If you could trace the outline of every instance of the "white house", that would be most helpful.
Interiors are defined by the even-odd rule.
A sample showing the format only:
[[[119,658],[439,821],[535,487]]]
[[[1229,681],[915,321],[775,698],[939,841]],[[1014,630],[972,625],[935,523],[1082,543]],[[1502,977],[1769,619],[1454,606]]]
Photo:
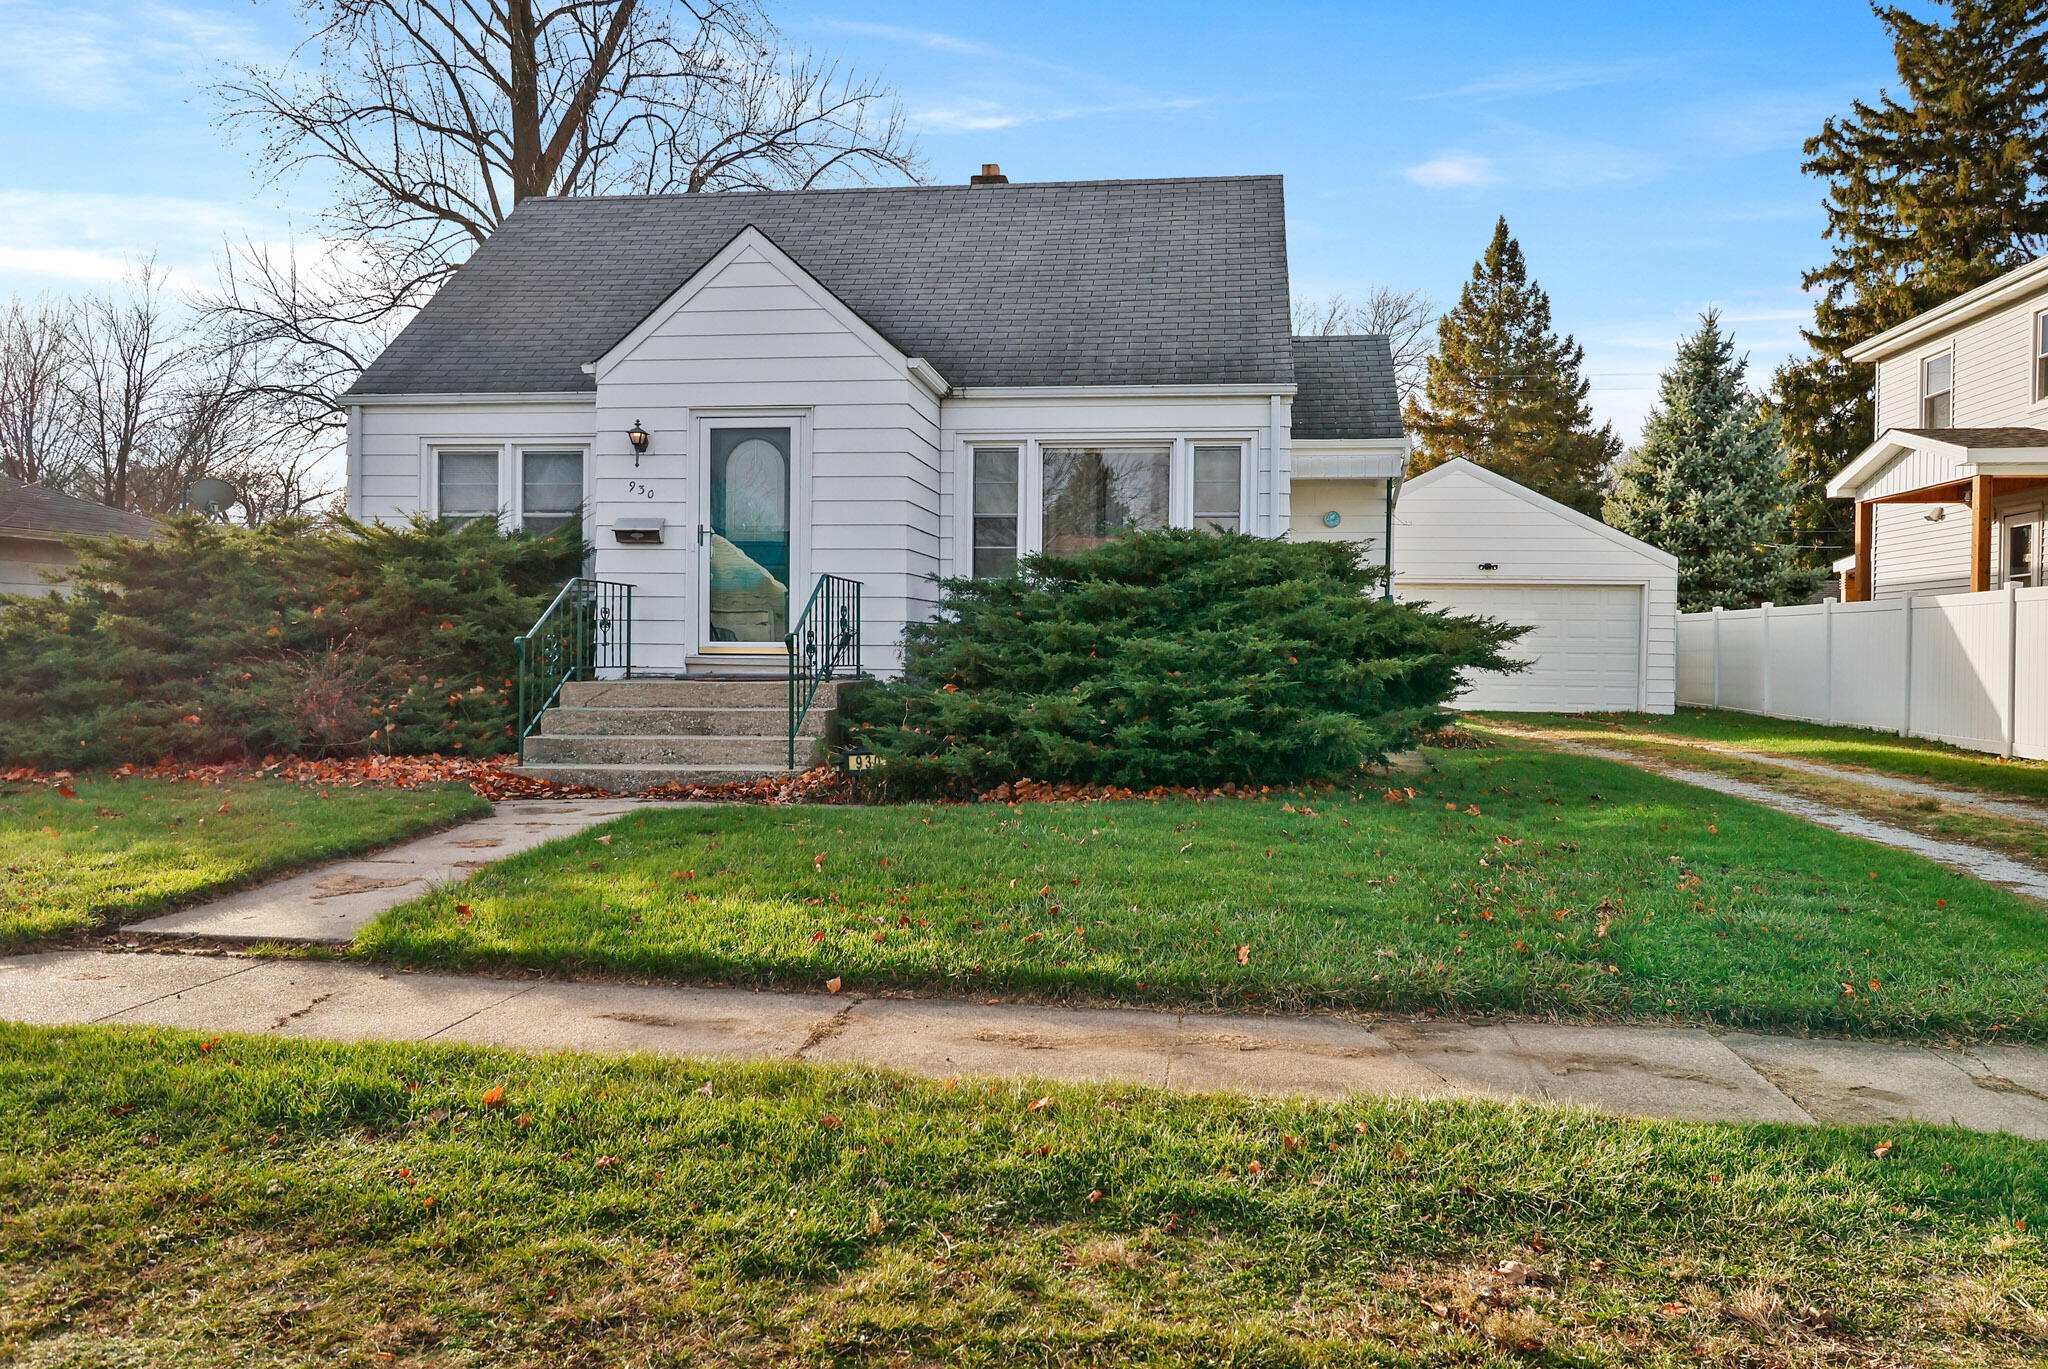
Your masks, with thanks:
[[[634,585],[633,669],[652,674],[780,668],[783,636],[824,573],[860,582],[867,668],[893,669],[903,626],[933,611],[936,576],[1002,571],[1024,552],[1091,545],[1130,525],[1225,526],[1257,533],[1359,536],[1384,554],[1386,491],[1406,461],[1384,339],[1291,339],[1282,183],[1271,176],[1010,185],[991,167],[970,186],[526,200],[348,392],[348,507],[372,521],[420,513],[491,516],[542,528],[582,510],[597,578]],[[1297,478],[1312,489],[1315,531],[1296,518]]]
[[[1531,627],[1509,653],[1530,664],[1515,674],[1477,673],[1458,702],[1466,708],[1529,711],[1674,711],[1677,674],[1677,558],[1470,461],[1455,458],[1404,482],[1394,510],[1394,589],[1400,598]]]
[[[0,595],[40,595],[56,591],[63,573],[77,559],[65,540],[69,536],[117,536],[146,539],[162,531],[162,524],[145,515],[113,508],[0,474]]]
[[[2041,539],[2048,482],[2048,256],[2027,264],[1849,349],[1849,359],[1874,365],[1875,441],[1828,484],[1828,496],[1856,500],[1856,552],[1843,564],[1845,600],[1984,591],[2010,583],[2031,587],[2042,583]]]

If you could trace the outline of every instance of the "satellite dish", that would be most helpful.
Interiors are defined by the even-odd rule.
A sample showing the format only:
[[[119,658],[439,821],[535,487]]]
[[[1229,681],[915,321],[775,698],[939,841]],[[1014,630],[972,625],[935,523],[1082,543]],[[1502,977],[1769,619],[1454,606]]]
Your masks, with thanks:
[[[226,510],[240,500],[240,493],[232,483],[218,478],[208,477],[194,481],[187,489],[186,503],[192,510],[214,517],[222,517]]]

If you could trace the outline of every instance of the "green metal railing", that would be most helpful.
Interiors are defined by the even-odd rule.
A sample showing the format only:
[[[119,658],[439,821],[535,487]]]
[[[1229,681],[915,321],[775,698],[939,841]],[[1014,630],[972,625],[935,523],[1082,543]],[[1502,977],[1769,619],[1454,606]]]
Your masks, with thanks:
[[[857,676],[860,670],[860,585],[858,581],[828,574],[821,575],[809,601],[785,640],[788,657],[788,766],[795,769],[799,731],[821,685],[842,672]]]
[[[632,585],[578,577],[569,580],[527,633],[513,639],[518,653],[517,695],[520,759],[524,763],[527,740],[566,682],[594,678],[599,670],[616,669],[631,677]]]

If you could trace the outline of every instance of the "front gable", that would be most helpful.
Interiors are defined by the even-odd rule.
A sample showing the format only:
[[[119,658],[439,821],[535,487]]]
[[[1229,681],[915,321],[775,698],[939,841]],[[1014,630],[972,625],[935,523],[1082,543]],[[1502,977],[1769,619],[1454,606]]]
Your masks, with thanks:
[[[625,379],[646,363],[718,372],[722,363],[774,361],[822,380],[924,379],[930,372],[898,348],[758,229],[749,225],[626,334],[585,368],[600,384]]]
[[[1395,512],[1399,576],[1420,581],[1483,581],[1491,576],[1478,563],[1515,561],[1536,569],[1516,571],[1516,579],[1580,579],[1590,570],[1627,578],[1674,572],[1676,557],[1464,458],[1455,458],[1407,480],[1400,489]]]

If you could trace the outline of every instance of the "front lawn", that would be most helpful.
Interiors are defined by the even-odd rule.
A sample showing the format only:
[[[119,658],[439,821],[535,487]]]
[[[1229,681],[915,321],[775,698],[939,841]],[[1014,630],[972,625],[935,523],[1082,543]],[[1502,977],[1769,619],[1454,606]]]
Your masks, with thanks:
[[[211,784],[160,779],[79,777],[61,789],[37,785],[0,786],[0,949],[13,949],[58,936],[133,921],[292,870],[368,851],[490,810],[489,804],[462,785],[433,785],[408,789],[311,787],[276,780],[250,779]]]
[[[640,814],[507,860],[390,913],[359,936],[361,952],[433,967],[489,966],[819,987],[837,976],[853,992],[896,987],[1285,1009],[1333,1007],[1678,1018],[1764,1028],[2048,1039],[2048,920],[2034,904],[1931,863],[1624,766],[1510,744],[1484,751],[1430,752],[1443,773],[1410,781],[1416,794],[1103,804],[681,809]]]
[[[1495,1365],[2038,1364],[2048,1347],[2048,1147],[1936,1127],[1857,1129],[1652,1123],[1528,1106],[1380,1101],[1321,1103],[980,1080],[926,1082],[874,1071],[202,1037],[163,1030],[0,1027],[0,1359],[37,1364],[430,1364]]]
[[[1819,725],[1728,711],[1686,707],[1667,717],[1634,713],[1569,715],[1500,713],[1476,715],[1589,737],[1660,739],[1730,747],[1772,755],[1857,768],[2001,796],[2048,801],[2048,761],[2008,760],[1987,753],[1960,749],[1943,743],[1864,728]]]

